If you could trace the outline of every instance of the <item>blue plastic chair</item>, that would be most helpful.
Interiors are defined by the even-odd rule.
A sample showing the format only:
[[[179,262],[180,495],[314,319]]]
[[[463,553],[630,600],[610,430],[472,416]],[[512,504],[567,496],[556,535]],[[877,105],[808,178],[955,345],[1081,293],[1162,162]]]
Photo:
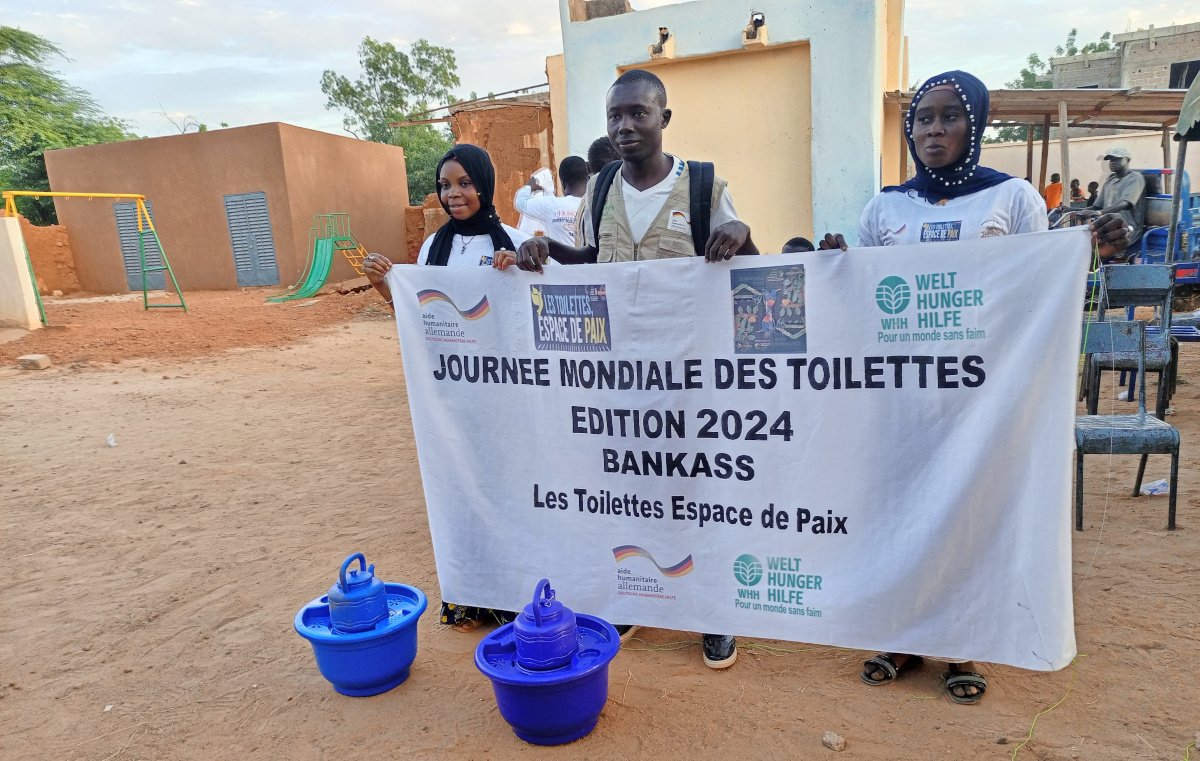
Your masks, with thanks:
[[[1175,267],[1170,265],[1108,265],[1101,268],[1100,275],[1097,319],[1103,323],[1108,309],[1148,306],[1156,307],[1161,317],[1160,332],[1147,338],[1145,354],[1101,352],[1090,357],[1087,366],[1087,409],[1090,416],[1097,413],[1101,375],[1104,370],[1129,371],[1139,370],[1139,376],[1146,370],[1159,372],[1159,379],[1155,411],[1156,417],[1163,419],[1168,406],[1174,379],[1174,363],[1170,332],[1175,280]]]
[[[1133,491],[1133,497],[1139,496],[1149,454],[1170,454],[1172,458],[1169,488],[1168,529],[1175,530],[1176,502],[1180,437],[1175,427],[1147,413],[1145,403],[1144,351],[1146,346],[1145,323],[1140,321],[1124,322],[1093,322],[1085,325],[1083,351],[1094,356],[1132,354],[1138,357],[1138,413],[1134,415],[1077,415],[1075,428],[1077,469],[1076,478],[1076,530],[1083,531],[1083,457],[1088,454],[1142,454],[1141,461]]]

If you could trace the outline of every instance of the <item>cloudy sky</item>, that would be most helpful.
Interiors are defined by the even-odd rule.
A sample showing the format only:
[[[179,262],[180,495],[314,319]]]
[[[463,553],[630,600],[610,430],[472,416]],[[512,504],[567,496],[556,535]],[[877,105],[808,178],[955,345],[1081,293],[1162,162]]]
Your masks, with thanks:
[[[344,3],[293,0],[0,0],[0,23],[41,34],[59,45],[69,58],[55,64],[70,82],[89,91],[107,113],[130,121],[139,135],[171,134],[176,130],[160,110],[178,119],[189,115],[213,127],[222,121],[234,126],[275,120],[340,133],[342,117],[325,109],[318,81],[326,68],[356,78],[358,42],[367,35],[403,46],[421,38],[455,49],[462,81],[461,93],[502,91],[544,82],[544,57],[562,51],[557,0],[358,0]],[[1192,2],[1090,0],[1085,3],[1014,0],[907,0],[905,24],[910,41],[910,71],[913,79],[951,68],[967,69],[995,88],[1015,75],[1030,51],[1047,56],[1073,26],[1078,27],[1080,43],[1096,39],[1104,32],[1200,21],[1200,6]],[[678,0],[632,0],[636,10],[667,4]]]

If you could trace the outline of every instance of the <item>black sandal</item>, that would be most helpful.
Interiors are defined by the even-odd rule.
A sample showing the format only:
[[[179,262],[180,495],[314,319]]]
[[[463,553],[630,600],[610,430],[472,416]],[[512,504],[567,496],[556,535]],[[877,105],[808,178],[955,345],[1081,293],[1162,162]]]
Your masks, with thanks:
[[[984,695],[987,687],[986,680],[983,676],[975,672],[967,671],[952,671],[945,677],[945,685],[947,693],[952,701],[958,704],[968,705],[977,703]],[[954,687],[974,687],[978,691],[973,695],[955,695]]]
[[[860,679],[865,683],[872,686],[883,685],[895,680],[901,674],[911,669],[923,661],[919,656],[909,656],[908,660],[901,666],[896,665],[890,654],[882,653],[864,662],[864,669],[860,674]],[[870,674],[880,670],[885,674],[885,678],[881,680],[872,679]]]

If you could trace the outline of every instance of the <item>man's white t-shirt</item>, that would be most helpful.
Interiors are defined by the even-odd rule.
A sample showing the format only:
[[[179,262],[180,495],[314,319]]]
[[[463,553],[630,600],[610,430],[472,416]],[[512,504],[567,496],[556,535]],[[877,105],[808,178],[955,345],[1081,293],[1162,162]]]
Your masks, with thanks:
[[[624,203],[632,237],[636,241],[641,241],[673,190],[685,166],[685,162],[674,156],[675,167],[661,182],[643,191],[637,190],[620,175]],[[718,206],[710,211],[710,231],[725,223],[738,220],[727,186],[721,196]],[[593,228],[590,198],[585,198],[582,213],[588,242],[594,245],[597,239]],[[680,210],[690,215],[690,210]]]
[[[548,195],[554,195],[555,180],[549,168],[543,167],[535,171],[533,175],[543,189],[533,193],[533,197],[538,198]],[[518,223],[517,229],[526,234],[532,236],[539,232],[544,234],[548,232],[545,226],[537,219],[527,214],[521,213]]]
[[[484,233],[472,236],[455,235],[452,240],[450,254],[446,266],[492,266],[494,247],[490,236]],[[502,227],[509,236],[515,249],[531,237],[502,222]],[[421,264],[428,264],[429,253],[435,236],[430,234],[423,243],[417,261]]]
[[[547,237],[568,246],[575,246],[576,217],[582,200],[576,196],[557,196],[544,194],[540,196],[534,196],[529,186],[525,185],[519,189],[514,198],[514,208],[526,218],[533,219],[540,224]]]
[[[1048,220],[1044,200],[1030,183],[1017,177],[974,193],[934,204],[922,199],[915,190],[879,193],[868,203],[861,216],[857,245],[862,247],[904,245],[926,242],[945,242],[1048,230]]]

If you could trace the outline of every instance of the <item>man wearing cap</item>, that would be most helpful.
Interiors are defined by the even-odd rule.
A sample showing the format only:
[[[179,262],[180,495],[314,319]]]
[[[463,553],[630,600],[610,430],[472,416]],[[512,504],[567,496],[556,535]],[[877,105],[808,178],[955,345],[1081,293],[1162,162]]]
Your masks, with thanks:
[[[1101,189],[1097,203],[1098,213],[1119,213],[1130,228],[1129,234],[1130,244],[1124,253],[1131,256],[1136,252],[1135,245],[1140,239],[1143,231],[1146,208],[1145,180],[1142,173],[1130,170],[1131,151],[1122,145],[1110,149],[1103,158],[1109,161],[1111,173],[1105,180]]]

